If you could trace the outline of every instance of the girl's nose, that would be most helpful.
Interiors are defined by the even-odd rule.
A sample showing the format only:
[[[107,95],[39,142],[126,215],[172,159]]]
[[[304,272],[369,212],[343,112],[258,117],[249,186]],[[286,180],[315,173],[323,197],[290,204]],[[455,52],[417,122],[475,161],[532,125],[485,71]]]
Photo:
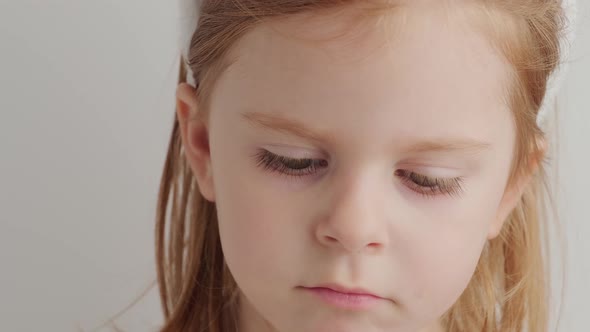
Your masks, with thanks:
[[[324,215],[316,226],[315,235],[320,244],[328,248],[354,254],[361,253],[375,254],[383,250],[388,244],[389,237],[384,202],[383,179],[377,180],[374,173],[347,179],[342,181],[333,189],[332,199]]]

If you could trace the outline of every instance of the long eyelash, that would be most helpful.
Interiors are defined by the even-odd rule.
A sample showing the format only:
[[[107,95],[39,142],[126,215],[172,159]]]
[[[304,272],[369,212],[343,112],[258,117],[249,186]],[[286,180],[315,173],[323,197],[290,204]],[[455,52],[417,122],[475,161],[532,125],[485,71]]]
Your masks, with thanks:
[[[301,177],[315,173],[319,167],[325,167],[325,161],[305,158],[299,159],[290,158],[274,154],[266,150],[261,150],[256,153],[257,165],[266,170],[277,172],[284,175],[295,177]]]
[[[459,196],[463,191],[463,178],[459,177],[446,179],[442,178],[432,178],[416,173],[403,170],[397,170],[396,174],[400,176],[404,182],[408,183],[412,190],[425,197],[433,197],[440,194],[451,196]]]

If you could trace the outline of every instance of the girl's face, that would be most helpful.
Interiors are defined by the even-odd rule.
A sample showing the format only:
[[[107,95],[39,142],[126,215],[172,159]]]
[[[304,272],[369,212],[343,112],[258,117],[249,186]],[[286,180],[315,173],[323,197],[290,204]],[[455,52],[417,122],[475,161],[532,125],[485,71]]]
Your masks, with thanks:
[[[208,129],[210,157],[205,164],[192,163],[195,173],[208,174],[198,178],[202,193],[216,203],[223,250],[228,265],[242,293],[242,328],[247,332],[434,331],[440,316],[458,299],[472,276],[486,240],[495,236],[516,199],[504,195],[515,139],[515,129],[510,111],[502,101],[510,67],[491,47],[485,35],[474,29],[467,20],[432,5],[398,12],[393,35],[358,24],[339,39],[336,35],[352,23],[344,11],[334,15],[301,16],[259,26],[242,38],[229,55],[236,61],[221,75],[211,98],[211,115]],[[317,287],[361,289],[380,298],[345,296]]]

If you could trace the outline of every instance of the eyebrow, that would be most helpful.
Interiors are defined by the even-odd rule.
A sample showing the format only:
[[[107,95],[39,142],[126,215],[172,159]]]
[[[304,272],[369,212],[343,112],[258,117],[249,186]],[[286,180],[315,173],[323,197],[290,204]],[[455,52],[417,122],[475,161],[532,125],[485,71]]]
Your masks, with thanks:
[[[332,136],[325,133],[319,133],[311,130],[301,122],[281,116],[259,112],[246,112],[241,113],[242,117],[252,124],[263,129],[279,132],[281,132],[299,137],[318,142],[323,142],[332,141]]]
[[[242,117],[255,126],[267,130],[284,133],[317,142],[329,142],[333,141],[333,137],[326,133],[316,132],[310,129],[301,122],[278,115],[259,112],[245,112],[241,113]],[[468,138],[442,138],[440,139],[434,139],[418,141],[406,147],[403,151],[413,153],[436,152],[471,152],[476,153],[492,149],[492,144]]]

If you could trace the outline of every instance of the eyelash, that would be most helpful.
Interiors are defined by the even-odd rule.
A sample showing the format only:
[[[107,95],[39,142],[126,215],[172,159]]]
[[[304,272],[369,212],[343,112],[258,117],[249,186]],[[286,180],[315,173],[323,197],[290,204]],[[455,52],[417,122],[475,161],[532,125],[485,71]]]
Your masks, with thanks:
[[[459,197],[463,190],[463,177],[449,178],[431,178],[417,173],[404,170],[396,170],[395,174],[399,176],[402,180],[410,186],[412,190],[426,197],[433,197],[437,195],[447,195],[451,197],[455,196]]]
[[[327,161],[307,158],[301,159],[290,158],[274,154],[266,150],[260,150],[255,156],[257,160],[257,165],[268,171],[275,172],[288,176],[297,178],[313,174],[320,168],[327,168]],[[405,170],[396,170],[395,174],[415,192],[425,197],[433,197],[438,195],[459,196],[463,191],[463,177],[449,178],[432,178],[413,172]]]
[[[288,176],[301,177],[313,174],[317,171],[318,168],[327,166],[327,162],[324,160],[309,159],[305,158],[303,159],[295,159],[277,155],[266,150],[261,150],[256,155],[258,162],[258,166],[261,166],[264,170],[274,171]]]

